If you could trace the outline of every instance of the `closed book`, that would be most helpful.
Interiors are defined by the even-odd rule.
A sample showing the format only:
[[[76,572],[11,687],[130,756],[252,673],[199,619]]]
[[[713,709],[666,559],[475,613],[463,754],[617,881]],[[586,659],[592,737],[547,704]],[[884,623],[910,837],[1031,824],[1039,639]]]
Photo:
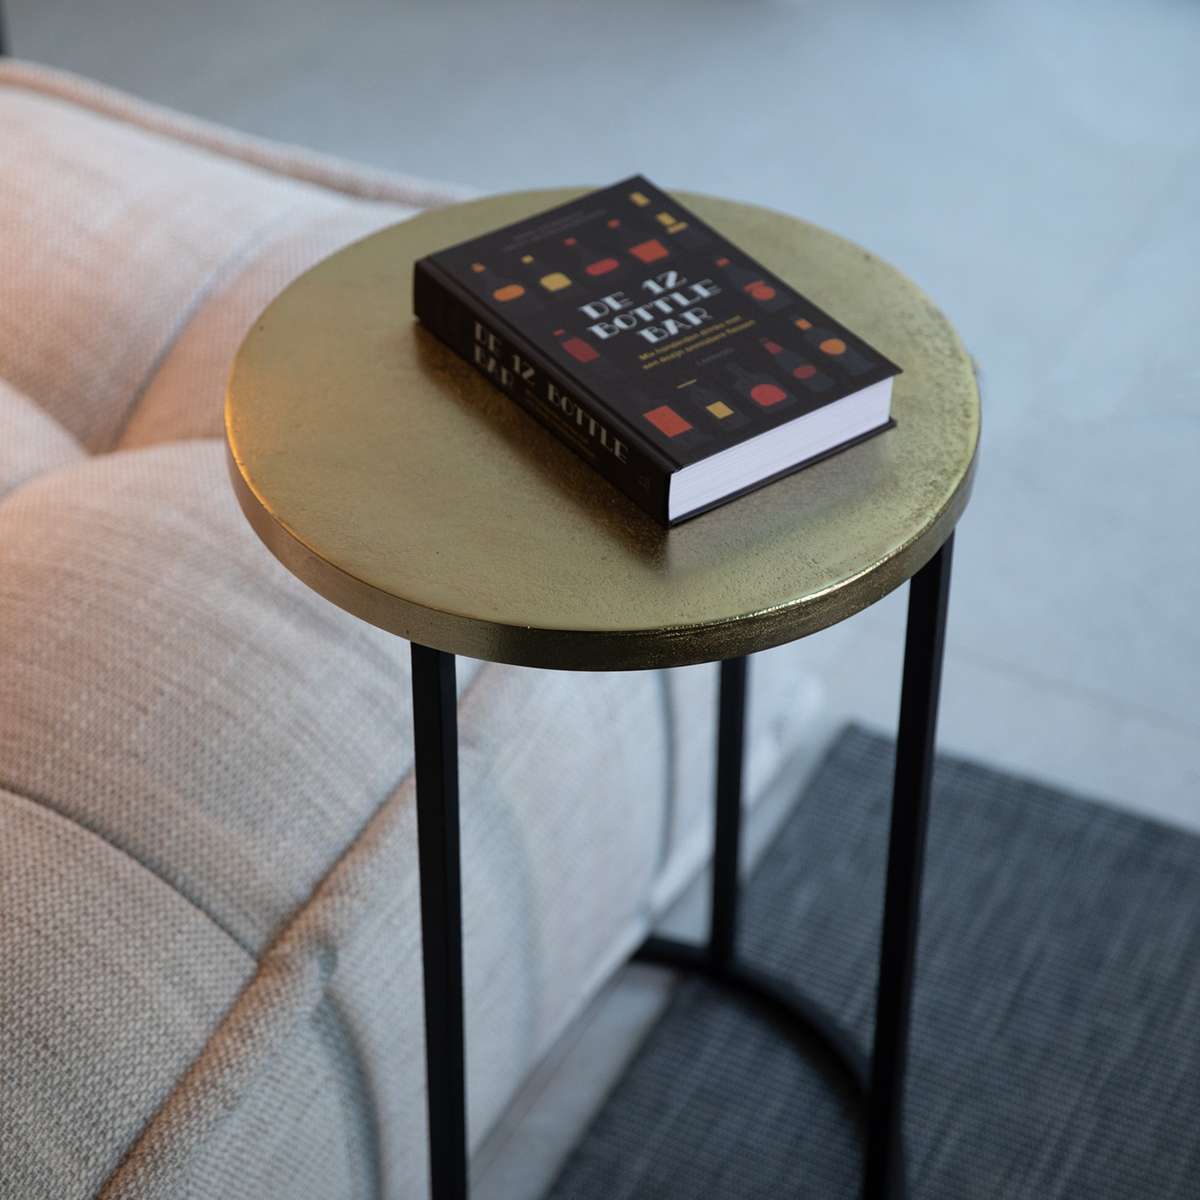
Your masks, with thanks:
[[[426,257],[415,263],[414,310],[421,322],[661,523],[669,526],[753,490],[889,426],[892,379],[901,369],[652,184],[638,176]]]

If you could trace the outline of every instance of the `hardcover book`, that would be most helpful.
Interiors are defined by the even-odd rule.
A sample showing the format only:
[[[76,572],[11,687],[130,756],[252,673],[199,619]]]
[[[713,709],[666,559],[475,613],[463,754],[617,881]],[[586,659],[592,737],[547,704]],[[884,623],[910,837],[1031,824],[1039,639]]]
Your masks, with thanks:
[[[504,228],[423,258],[415,264],[414,312],[427,327],[663,524],[669,526],[779,478],[889,426],[892,379],[901,369],[639,175]]]

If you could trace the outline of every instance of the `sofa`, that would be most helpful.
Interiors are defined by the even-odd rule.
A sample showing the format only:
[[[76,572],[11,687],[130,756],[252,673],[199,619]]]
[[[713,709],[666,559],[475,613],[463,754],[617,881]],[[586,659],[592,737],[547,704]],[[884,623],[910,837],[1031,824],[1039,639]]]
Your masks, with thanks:
[[[223,385],[239,341],[260,310],[290,279],[341,245],[467,193],[236,134],[38,65],[0,58],[0,1196],[19,1198],[412,1198],[426,1194],[423,1032],[408,645],[341,612],[292,578],[256,539],[235,504],[222,456]],[[467,1048],[471,1142],[477,1146],[532,1071],[699,870],[708,854],[716,669],[606,675],[541,671],[462,661],[459,670]],[[799,648],[759,655],[752,666],[747,802],[763,795],[802,741],[815,701]]]

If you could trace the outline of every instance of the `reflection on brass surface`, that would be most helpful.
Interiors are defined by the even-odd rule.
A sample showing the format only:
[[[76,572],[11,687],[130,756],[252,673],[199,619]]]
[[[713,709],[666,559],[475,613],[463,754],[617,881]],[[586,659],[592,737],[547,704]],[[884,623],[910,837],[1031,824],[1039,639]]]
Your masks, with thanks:
[[[635,669],[715,660],[768,648],[832,625],[869,605],[909,578],[944,542],[967,503],[979,434],[979,400],[971,362],[945,316],[911,282],[868,252],[824,230],[775,212],[685,193],[681,201],[904,368],[892,397],[896,428],[670,530],[665,530],[413,320],[411,306],[412,262],[418,257],[564,202],[582,192],[572,189],[500,196],[430,212],[347,247],[299,278],[264,312],[238,352],[228,387],[226,417],[231,476],[244,512],[264,542],[290,570],[334,603],[383,628],[435,648],[493,661],[567,669]]]

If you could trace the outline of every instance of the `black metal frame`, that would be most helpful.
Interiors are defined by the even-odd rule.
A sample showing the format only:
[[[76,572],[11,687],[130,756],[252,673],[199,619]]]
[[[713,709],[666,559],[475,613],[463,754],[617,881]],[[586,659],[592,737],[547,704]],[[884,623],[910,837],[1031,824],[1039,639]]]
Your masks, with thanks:
[[[706,945],[651,936],[633,956],[640,961],[697,972],[753,1001],[786,1028],[814,1033],[867,1103],[863,1200],[901,1200],[906,1191],[902,1130],[906,1055],[953,540],[953,535],[911,580],[881,944],[874,1049],[869,1060],[835,1019],[795,989],[738,960],[736,942],[747,661],[742,657],[721,663],[711,924]],[[455,668],[453,655],[412,644],[412,677],[425,999],[431,1195],[434,1200],[468,1200]]]
[[[453,655],[411,644],[415,770],[417,783],[418,850],[421,900],[431,1195],[438,1200],[467,1200],[467,1162],[460,869],[455,659]]]

